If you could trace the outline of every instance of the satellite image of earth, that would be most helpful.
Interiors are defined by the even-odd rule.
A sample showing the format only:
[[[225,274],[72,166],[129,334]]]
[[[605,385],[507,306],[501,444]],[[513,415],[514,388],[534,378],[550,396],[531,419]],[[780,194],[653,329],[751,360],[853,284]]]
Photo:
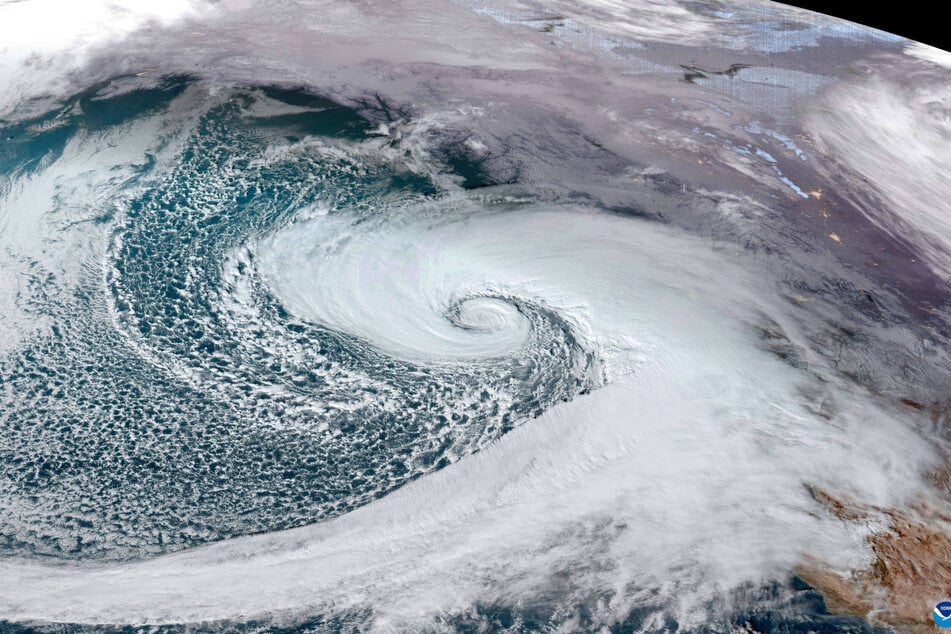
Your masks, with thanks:
[[[872,28],[762,0],[128,0],[0,0],[0,632],[456,632],[911,633],[939,631],[931,612],[951,595],[951,53]]]

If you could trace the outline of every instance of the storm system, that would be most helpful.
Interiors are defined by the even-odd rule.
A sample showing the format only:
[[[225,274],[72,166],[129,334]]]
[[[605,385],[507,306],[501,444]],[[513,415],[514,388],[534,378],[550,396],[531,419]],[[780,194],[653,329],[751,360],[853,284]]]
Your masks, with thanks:
[[[951,53],[838,19],[762,0],[392,0],[178,0],[147,7],[130,0],[76,2],[0,1],[0,630],[15,632],[156,631],[332,632],[924,632],[951,587],[951,206]]]

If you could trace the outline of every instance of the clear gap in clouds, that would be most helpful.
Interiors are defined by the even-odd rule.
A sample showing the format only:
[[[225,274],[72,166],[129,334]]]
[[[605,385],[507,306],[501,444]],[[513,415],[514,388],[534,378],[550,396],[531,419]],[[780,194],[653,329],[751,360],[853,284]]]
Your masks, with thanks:
[[[872,0],[857,2],[831,2],[820,0],[795,0],[783,3],[822,13],[879,29],[946,50],[951,50],[951,36],[942,12],[938,10],[941,4],[922,0],[901,3],[885,2],[879,3]]]

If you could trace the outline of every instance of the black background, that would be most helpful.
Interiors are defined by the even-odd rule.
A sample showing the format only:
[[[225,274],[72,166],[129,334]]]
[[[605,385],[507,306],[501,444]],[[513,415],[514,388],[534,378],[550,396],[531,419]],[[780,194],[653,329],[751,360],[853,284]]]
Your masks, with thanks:
[[[905,0],[881,2],[870,0],[851,3],[814,0],[794,0],[784,3],[852,21],[896,34],[946,50],[951,49],[951,19],[945,18],[942,9],[951,8],[951,4],[940,1]]]

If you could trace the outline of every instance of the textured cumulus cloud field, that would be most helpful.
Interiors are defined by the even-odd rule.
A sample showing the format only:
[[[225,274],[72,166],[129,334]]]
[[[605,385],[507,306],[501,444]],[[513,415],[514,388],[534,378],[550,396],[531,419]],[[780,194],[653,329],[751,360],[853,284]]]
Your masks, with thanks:
[[[189,86],[160,109],[108,127],[78,126],[62,149],[28,170],[9,169],[0,184],[4,280],[1,351],[11,356],[65,323],[61,314],[37,314],[29,274],[41,267],[64,296],[91,290],[89,318],[145,364],[212,400],[232,398],[216,377],[245,381],[240,367],[219,370],[154,339],[156,332],[131,273],[142,215],[130,203],[158,183],[195,178],[195,212],[212,208],[216,190],[303,157],[317,165],[311,183],[360,183],[379,166],[428,185],[425,194],[295,200],[240,235],[188,261],[172,305],[205,307],[239,343],[234,359],[252,357],[254,340],[289,366],[317,359],[287,335],[313,323],[383,368],[378,375],[321,361],[321,378],[346,377],[334,404],[287,400],[297,411],[400,409],[404,385],[385,368],[410,368],[437,391],[457,375],[498,379],[470,404],[516,412],[514,428],[483,443],[458,441],[448,465],[317,523],[230,539],[161,555],[58,561],[8,550],[0,561],[0,620],[134,625],[347,616],[353,627],[390,631],[437,629],[480,606],[543,606],[563,628],[580,627],[579,605],[589,627],[618,623],[640,609],[643,630],[694,629],[738,611],[736,589],[786,580],[797,566],[812,560],[844,575],[873,561],[866,537],[880,526],[834,518],[815,501],[814,487],[879,507],[947,506],[926,478],[946,460],[945,432],[900,399],[926,404],[948,397],[948,225],[945,217],[947,117],[940,97],[949,75],[943,56],[883,34],[767,3],[682,5],[674,2],[474,5],[416,0],[382,6],[361,2],[120,4],[56,5],[65,19],[45,29],[53,2],[0,4],[2,115],[13,126],[92,86],[102,101],[156,87],[168,76],[190,76]],[[254,145],[227,147],[229,163],[177,173],[192,140],[208,133],[213,109],[243,102],[232,122],[320,111],[264,98],[255,86],[288,86],[329,97],[368,120],[351,138],[296,138],[255,129]],[[566,391],[530,414],[512,404],[524,386],[543,380]],[[15,524],[27,503],[5,475],[3,513]],[[259,391],[299,395],[303,387],[276,379]],[[292,418],[262,414],[261,423],[280,431]],[[48,123],[90,116],[78,105]],[[290,315],[297,330],[281,331],[273,315]],[[319,428],[320,413],[292,419]],[[220,287],[188,286],[204,274]],[[136,180],[140,165],[152,165],[149,179]]]
[[[4,575],[17,581],[5,608],[18,617],[68,621],[153,622],[202,621],[263,614],[272,610],[306,608],[322,613],[372,606],[380,627],[423,627],[435,613],[460,611],[477,602],[527,600],[565,571],[571,575],[569,602],[591,593],[618,593],[609,610],[616,618],[638,604],[637,594],[672,593],[659,602],[685,625],[695,625],[692,608],[743,582],[766,580],[789,569],[807,554],[845,568],[860,566],[866,557],[861,531],[819,514],[803,483],[811,483],[889,505],[915,493],[919,470],[933,455],[924,441],[884,413],[860,391],[837,381],[821,389],[839,408],[832,421],[819,416],[804,395],[815,380],[762,349],[747,328],[768,296],[751,273],[736,269],[699,242],[626,220],[577,210],[520,209],[515,212],[449,219],[440,227],[400,226],[354,234],[342,253],[313,262],[312,266],[341,266],[346,275],[359,275],[359,263],[373,263],[381,248],[407,249],[407,242],[427,254],[415,279],[398,270],[376,288],[346,284],[319,291],[320,306],[339,305],[348,327],[389,348],[389,328],[398,329],[398,344],[446,358],[461,343],[443,338],[438,322],[430,332],[405,331],[402,324],[426,325],[428,305],[418,299],[426,292],[442,297],[463,288],[481,292],[484,280],[471,280],[471,269],[514,296],[536,298],[576,321],[607,363],[608,385],[526,423],[480,453],[335,520],[286,532],[246,538],[137,564],[70,569],[4,561]],[[290,267],[277,292],[310,293],[313,288],[291,288],[302,273],[294,249],[321,249],[318,233],[350,230],[317,219],[312,228],[275,239],[262,267]],[[501,330],[483,334],[509,344],[506,323]],[[368,306],[386,306],[369,321],[361,313]],[[465,266],[446,263],[464,254]],[[354,296],[355,286],[374,297]],[[419,316],[412,322],[393,312]],[[522,241],[532,235],[531,251]]]

